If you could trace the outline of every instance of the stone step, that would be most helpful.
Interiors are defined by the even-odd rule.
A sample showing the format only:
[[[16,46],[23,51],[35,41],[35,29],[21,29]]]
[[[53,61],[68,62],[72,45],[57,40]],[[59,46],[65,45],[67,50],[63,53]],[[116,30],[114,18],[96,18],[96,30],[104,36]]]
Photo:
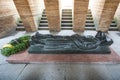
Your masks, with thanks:
[[[72,14],[72,12],[62,12],[62,14]],[[41,13],[45,15],[46,13],[47,12],[43,12]]]
[[[72,23],[67,23],[63,22],[62,21],[61,26],[72,26]],[[96,26],[92,23],[86,23],[86,25],[84,26],[88,27],[92,27]],[[48,26],[48,23],[40,23],[39,26]],[[18,26],[23,26],[22,22],[21,24],[20,22]],[[116,25],[110,25],[110,27],[116,27]]]
[[[74,28],[70,27],[61,27],[61,30],[72,30]],[[47,27],[38,27],[38,30],[49,30],[49,28]],[[85,27],[85,30],[95,30],[97,28],[93,27]]]
[[[73,19],[72,18],[72,16],[66,15],[61,17],[64,19],[69,18]],[[87,20],[93,20],[93,17],[86,17]],[[41,20],[46,20],[48,18],[46,17],[42,17]]]
[[[42,27],[48,26],[48,23],[40,23],[39,26],[44,26]]]
[[[65,10],[67,9],[63,9],[62,12],[62,17],[61,21],[62,19],[61,24],[61,29],[64,30],[72,30],[72,10],[70,9]],[[94,19],[93,21],[92,15],[90,10],[88,10],[88,13],[86,18],[86,22],[85,27],[86,25],[85,30],[95,30],[96,29],[94,23]],[[42,15],[42,19],[41,17],[40,23],[38,29],[41,30],[49,30],[48,25],[47,16],[46,18],[45,9]],[[116,28],[117,25],[115,21],[116,20],[112,20],[110,27],[110,30],[118,30],[117,26]],[[19,27],[21,28],[17,27],[16,31],[17,30],[25,30],[25,28],[23,27]],[[21,20],[20,20],[18,24],[18,26],[24,26],[23,25],[23,24]]]
[[[92,17],[92,14],[87,14],[87,17]]]
[[[47,20],[47,17],[42,17],[41,20]]]
[[[72,15],[64,15],[63,13],[62,17],[72,17]],[[93,18],[92,15],[88,15],[85,17],[89,18]]]
[[[96,30],[96,28],[94,27],[85,27],[85,30]]]
[[[62,12],[62,14],[72,14],[72,12]]]
[[[61,27],[61,30],[72,30],[72,27]]]
[[[64,22],[68,23],[72,23],[72,20],[62,20],[62,23],[66,23]],[[86,20],[86,23],[94,23],[94,21],[92,20]],[[116,27],[117,25],[115,22],[113,24],[112,22],[110,26],[112,27]],[[47,20],[41,20],[40,23],[47,23]],[[18,26],[23,26],[23,23],[18,23]]]
[[[62,9],[62,11],[67,11],[65,12],[69,11],[72,11],[72,9]],[[89,8],[88,11],[91,11]],[[45,9],[42,10],[45,11]]]
[[[17,23],[17,26],[23,26],[23,23]]]
[[[90,24],[86,24],[85,27],[94,27],[96,26],[92,23],[93,24],[88,23]]]
[[[61,23],[61,26],[64,26],[62,27],[67,26],[73,26],[73,24],[71,23]],[[86,23],[85,26],[88,27],[94,27],[96,26],[92,23]]]
[[[72,14],[62,13],[62,15],[68,15],[72,16]],[[87,17],[92,17],[92,14],[87,14]],[[45,14],[44,13],[44,15],[45,15]]]
[[[69,11],[67,12],[71,11],[72,13],[72,9],[62,9],[62,11]]]
[[[63,20],[60,22],[65,23],[72,23],[72,20]],[[92,20],[86,20],[86,23],[94,23],[94,21]],[[48,23],[48,21],[46,20],[41,20],[40,23]],[[17,23],[18,26],[23,26],[23,23]],[[113,25],[112,24],[112,26],[113,26]]]
[[[91,17],[86,17],[86,20],[93,20],[93,18]]]
[[[25,31],[25,30],[24,26],[17,26],[16,31]]]
[[[15,29],[18,31],[25,31],[25,30],[24,26],[20,26]],[[49,30],[48,26],[43,26],[45,27],[38,27],[39,30]],[[62,30],[72,30],[72,27],[61,27]],[[95,27],[92,27],[88,26],[90,27],[85,27],[86,30],[95,30]],[[110,27],[109,30],[118,30],[118,28],[116,27]]]
[[[62,20],[61,23],[72,23],[72,20]]]
[[[61,27],[61,30],[72,30],[72,27]],[[38,27],[38,30],[49,30],[49,28],[47,27]]]
[[[94,20],[86,20],[86,23],[94,23]]]
[[[61,26],[64,27],[72,27],[73,26],[72,23],[61,23]]]
[[[117,27],[117,24],[116,23],[112,23],[111,22],[110,27]]]
[[[62,11],[62,15],[72,15],[72,13],[63,13]],[[89,17],[92,17],[92,14],[91,13],[87,13],[88,18]],[[44,17],[46,17],[46,13],[44,11],[42,15]]]
[[[62,20],[72,20],[72,17],[62,17]]]
[[[72,11],[72,9],[62,9],[62,11]],[[91,12],[91,9],[88,9],[88,12]]]
[[[38,30],[49,30],[48,26],[43,26],[45,27],[38,27]]]
[[[71,23],[66,23],[62,22],[61,25],[64,26],[71,26],[73,24]],[[48,23],[40,23],[39,26],[48,26]],[[94,26],[94,24],[92,23],[86,23],[87,26]]]
[[[111,23],[116,23],[115,19],[114,21],[113,19]]]
[[[62,17],[72,17],[72,15],[62,15]]]
[[[118,30],[118,27],[109,27],[109,30]]]
[[[72,11],[71,13],[68,13],[62,12],[62,15],[72,15]],[[46,17],[46,13],[44,11],[42,14],[43,17]],[[90,13],[86,13],[88,14],[86,15],[91,17],[93,15]]]
[[[62,20],[61,23],[72,23],[72,20]],[[40,23],[48,23],[48,21],[46,20],[44,21],[40,21]],[[94,21],[86,21],[86,23],[94,23]]]
[[[87,14],[92,14],[92,12],[90,11],[88,11]]]
[[[92,20],[86,20],[87,23],[91,23],[95,21]],[[45,23],[49,20],[40,20],[44,23]],[[73,21],[71,20],[61,20],[64,21]]]
[[[22,20],[20,20],[19,23],[22,23]]]
[[[48,23],[48,20],[41,20],[40,23]]]

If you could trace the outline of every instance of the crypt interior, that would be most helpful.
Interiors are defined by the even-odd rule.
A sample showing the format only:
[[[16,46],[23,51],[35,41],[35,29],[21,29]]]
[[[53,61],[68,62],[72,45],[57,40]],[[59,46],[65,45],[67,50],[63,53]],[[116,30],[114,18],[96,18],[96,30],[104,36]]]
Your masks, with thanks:
[[[82,35],[90,35],[95,36],[98,31],[100,31],[104,33],[108,36],[113,40],[113,42],[110,46],[111,53],[109,54],[29,54],[26,49],[24,52],[22,52],[14,55],[14,54],[8,57],[4,56],[0,50],[0,80],[119,80],[120,78],[120,47],[119,49],[120,43],[120,0],[0,0],[0,49],[2,49],[4,45],[8,43],[12,40],[16,38],[18,38],[25,35],[34,35],[37,31],[41,34],[50,34],[55,36],[57,35],[70,36],[75,34]]]

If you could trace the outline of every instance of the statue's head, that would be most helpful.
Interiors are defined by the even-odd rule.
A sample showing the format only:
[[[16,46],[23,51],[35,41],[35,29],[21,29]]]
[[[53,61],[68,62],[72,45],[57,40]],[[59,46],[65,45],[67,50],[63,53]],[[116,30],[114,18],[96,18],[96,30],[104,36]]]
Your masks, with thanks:
[[[94,36],[100,40],[102,40],[106,39],[106,36],[104,32],[100,31],[98,31],[96,35]]]

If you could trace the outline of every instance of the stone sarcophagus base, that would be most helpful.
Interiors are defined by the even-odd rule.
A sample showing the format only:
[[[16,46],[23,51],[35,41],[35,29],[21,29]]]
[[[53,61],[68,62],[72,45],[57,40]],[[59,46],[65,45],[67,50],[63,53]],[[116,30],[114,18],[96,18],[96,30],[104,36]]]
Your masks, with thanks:
[[[73,54],[82,53],[102,53],[107,54],[111,52],[109,48],[109,47],[113,42],[113,40],[109,38],[106,34],[100,31],[98,31],[98,33],[94,36],[96,37],[92,36],[81,36],[77,34],[75,34],[71,36],[62,36],[56,35],[46,34],[44,35],[37,32],[36,34],[32,36],[30,42],[30,46],[28,50],[29,53],[35,53],[39,54],[46,53],[55,54],[64,53],[62,54],[67,53],[75,53]]]

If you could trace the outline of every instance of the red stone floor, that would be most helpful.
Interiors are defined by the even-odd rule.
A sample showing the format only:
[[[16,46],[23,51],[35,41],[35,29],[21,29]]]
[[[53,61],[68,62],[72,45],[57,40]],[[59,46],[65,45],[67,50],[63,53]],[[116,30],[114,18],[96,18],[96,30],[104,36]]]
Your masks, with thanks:
[[[115,51],[111,49],[111,54],[29,54],[26,49],[25,51],[24,51],[17,54],[12,55],[9,57],[8,57],[7,61],[10,63],[34,63],[39,62],[37,63],[42,62],[89,62],[87,63],[91,62],[89,63],[94,62],[104,62],[102,63],[106,62],[119,63],[120,61],[120,57]]]

